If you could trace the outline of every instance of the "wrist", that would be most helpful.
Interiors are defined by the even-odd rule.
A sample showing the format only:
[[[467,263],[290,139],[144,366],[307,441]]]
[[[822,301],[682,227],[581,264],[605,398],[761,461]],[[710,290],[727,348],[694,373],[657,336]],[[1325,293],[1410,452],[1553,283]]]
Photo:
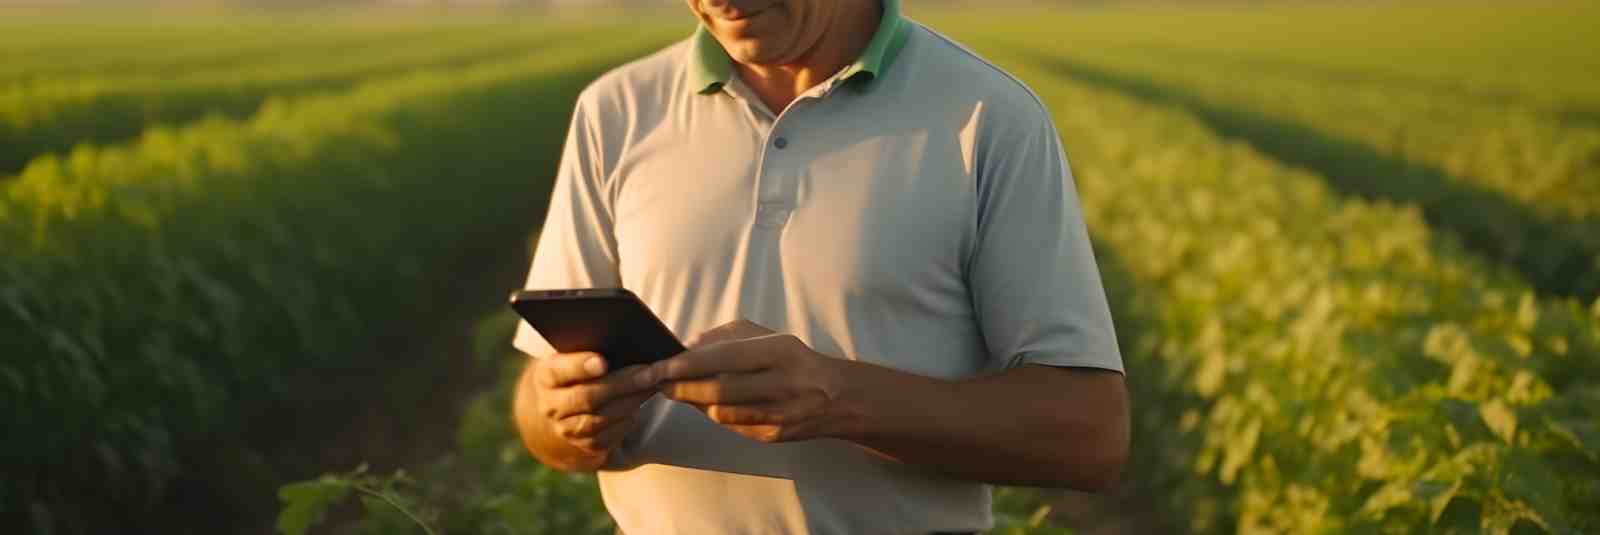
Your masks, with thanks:
[[[857,442],[874,439],[921,435],[916,426],[931,424],[930,412],[937,414],[935,406],[950,395],[946,388],[950,383],[873,364],[841,359],[828,359],[834,361],[834,381],[828,411],[832,421],[829,436]]]
[[[861,363],[849,360],[826,357],[822,359],[828,380],[823,383],[823,390],[827,397],[827,404],[824,410],[826,421],[824,435],[831,438],[850,440],[863,435],[870,426],[867,422],[870,403],[863,398],[862,392],[867,389],[862,385],[866,381],[862,376],[865,372]]]

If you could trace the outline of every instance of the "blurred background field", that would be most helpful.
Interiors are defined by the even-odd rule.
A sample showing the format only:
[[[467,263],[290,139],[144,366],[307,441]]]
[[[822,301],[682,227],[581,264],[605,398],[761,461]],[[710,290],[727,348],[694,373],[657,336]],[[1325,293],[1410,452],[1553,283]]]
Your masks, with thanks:
[[[611,533],[591,478],[544,470],[524,451],[508,422],[510,380],[525,360],[508,346],[515,320],[501,302],[525,271],[574,95],[600,72],[688,35],[693,21],[675,2],[616,3],[143,6],[0,4],[0,437],[0,529],[25,533],[269,532],[314,523],[313,532],[420,533],[415,519],[445,533]],[[1119,329],[1135,401],[1135,453],[1119,493],[1103,497],[1024,489],[999,489],[996,533],[1479,533],[1592,533],[1600,530],[1600,61],[1600,8],[1591,2],[1092,2],[970,3],[905,1],[910,16],[963,42],[1029,84],[1051,110],[1068,151]]]

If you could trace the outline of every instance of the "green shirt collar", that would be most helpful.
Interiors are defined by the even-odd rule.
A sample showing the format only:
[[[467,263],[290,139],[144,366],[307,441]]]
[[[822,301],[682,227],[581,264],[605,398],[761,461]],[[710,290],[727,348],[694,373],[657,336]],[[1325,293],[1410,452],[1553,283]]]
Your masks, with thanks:
[[[858,78],[873,79],[890,66],[909,36],[909,23],[901,16],[899,0],[882,0],[883,12],[879,26],[871,40],[856,61],[845,67],[839,76],[840,81]],[[688,73],[690,86],[702,95],[717,91],[733,74],[732,61],[726,52],[702,24],[692,38],[691,49],[688,60]]]

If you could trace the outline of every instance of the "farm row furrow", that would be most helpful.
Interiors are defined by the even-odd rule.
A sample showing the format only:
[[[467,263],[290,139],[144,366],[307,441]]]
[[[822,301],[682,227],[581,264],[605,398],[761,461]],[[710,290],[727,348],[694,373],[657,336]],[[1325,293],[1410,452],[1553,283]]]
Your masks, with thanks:
[[[1136,476],[1162,481],[1157,491],[1193,530],[1311,532],[1381,529],[1415,532],[1437,522],[1499,531],[1519,522],[1557,532],[1600,527],[1600,491],[1591,475],[1600,467],[1600,433],[1594,409],[1600,402],[1600,312],[1568,298],[1538,298],[1526,284],[1434,234],[1414,208],[1341,196],[1315,174],[1284,165],[1245,144],[1230,142],[1180,106],[1162,105],[1115,93],[1019,50],[1007,64],[1040,92],[1052,109],[1071,156],[1089,228],[1102,250],[1138,400],[1136,458],[1152,462],[1132,468]]]
[[[1075,52],[1041,54],[1041,60],[1081,80],[1162,104],[1183,107],[1229,138],[1242,141],[1281,160],[1312,170],[1346,193],[1418,205],[1431,225],[1459,236],[1474,252],[1517,269],[1541,292],[1590,299],[1600,296],[1600,159],[1600,130],[1569,126],[1528,109],[1495,107],[1461,99],[1369,85],[1340,86],[1257,72],[1232,72],[1204,64],[1145,60],[1130,53]]]
[[[55,83],[73,79],[133,76],[181,76],[204,71],[238,67],[246,63],[298,59],[302,61],[322,59],[372,46],[392,46],[420,40],[449,39],[477,29],[443,25],[388,24],[368,25],[342,24],[309,24],[297,27],[282,21],[254,24],[244,23],[191,26],[136,28],[120,26],[69,25],[61,28],[50,25],[7,25],[0,20],[0,29],[33,42],[0,44],[0,89],[19,84]],[[43,39],[54,36],[62,41]]]
[[[374,47],[358,53],[324,60],[291,61],[276,65],[250,65],[171,79],[157,78],[91,80],[60,84],[18,85],[0,95],[0,172],[19,172],[27,162],[45,154],[62,153],[77,145],[109,143],[127,139],[152,126],[180,124],[207,116],[241,117],[250,114],[270,98],[343,88],[373,78],[401,75],[421,69],[454,67],[476,62],[538,53],[538,48],[578,29],[533,28],[527,30],[458,35],[448,40],[423,40],[393,47]]]
[[[173,444],[203,436],[227,436],[241,430],[240,409],[291,398],[317,370],[377,364],[372,344],[385,334],[428,326],[428,293],[441,281],[468,275],[448,271],[456,254],[479,238],[502,238],[507,225],[525,229],[535,224],[575,92],[602,69],[654,48],[682,32],[630,29],[632,36],[601,45],[555,47],[514,59],[372,83],[340,95],[271,102],[247,121],[217,120],[149,132],[134,144],[85,149],[71,158],[31,166],[0,196],[0,246],[7,258],[0,270],[0,356],[0,397],[6,421],[5,509],[55,512],[57,523],[93,521],[71,515],[75,508],[97,500],[109,519],[133,518],[185,467]]]

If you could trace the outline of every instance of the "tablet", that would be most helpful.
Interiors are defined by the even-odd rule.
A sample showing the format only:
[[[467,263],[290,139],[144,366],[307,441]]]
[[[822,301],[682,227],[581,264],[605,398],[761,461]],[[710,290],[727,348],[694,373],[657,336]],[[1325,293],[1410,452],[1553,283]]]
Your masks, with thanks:
[[[684,346],[645,304],[628,290],[619,288],[588,288],[552,290],[518,290],[511,295],[509,304],[553,347],[561,353],[596,352],[606,360],[608,373],[631,365],[647,364],[666,359],[684,351]]]

